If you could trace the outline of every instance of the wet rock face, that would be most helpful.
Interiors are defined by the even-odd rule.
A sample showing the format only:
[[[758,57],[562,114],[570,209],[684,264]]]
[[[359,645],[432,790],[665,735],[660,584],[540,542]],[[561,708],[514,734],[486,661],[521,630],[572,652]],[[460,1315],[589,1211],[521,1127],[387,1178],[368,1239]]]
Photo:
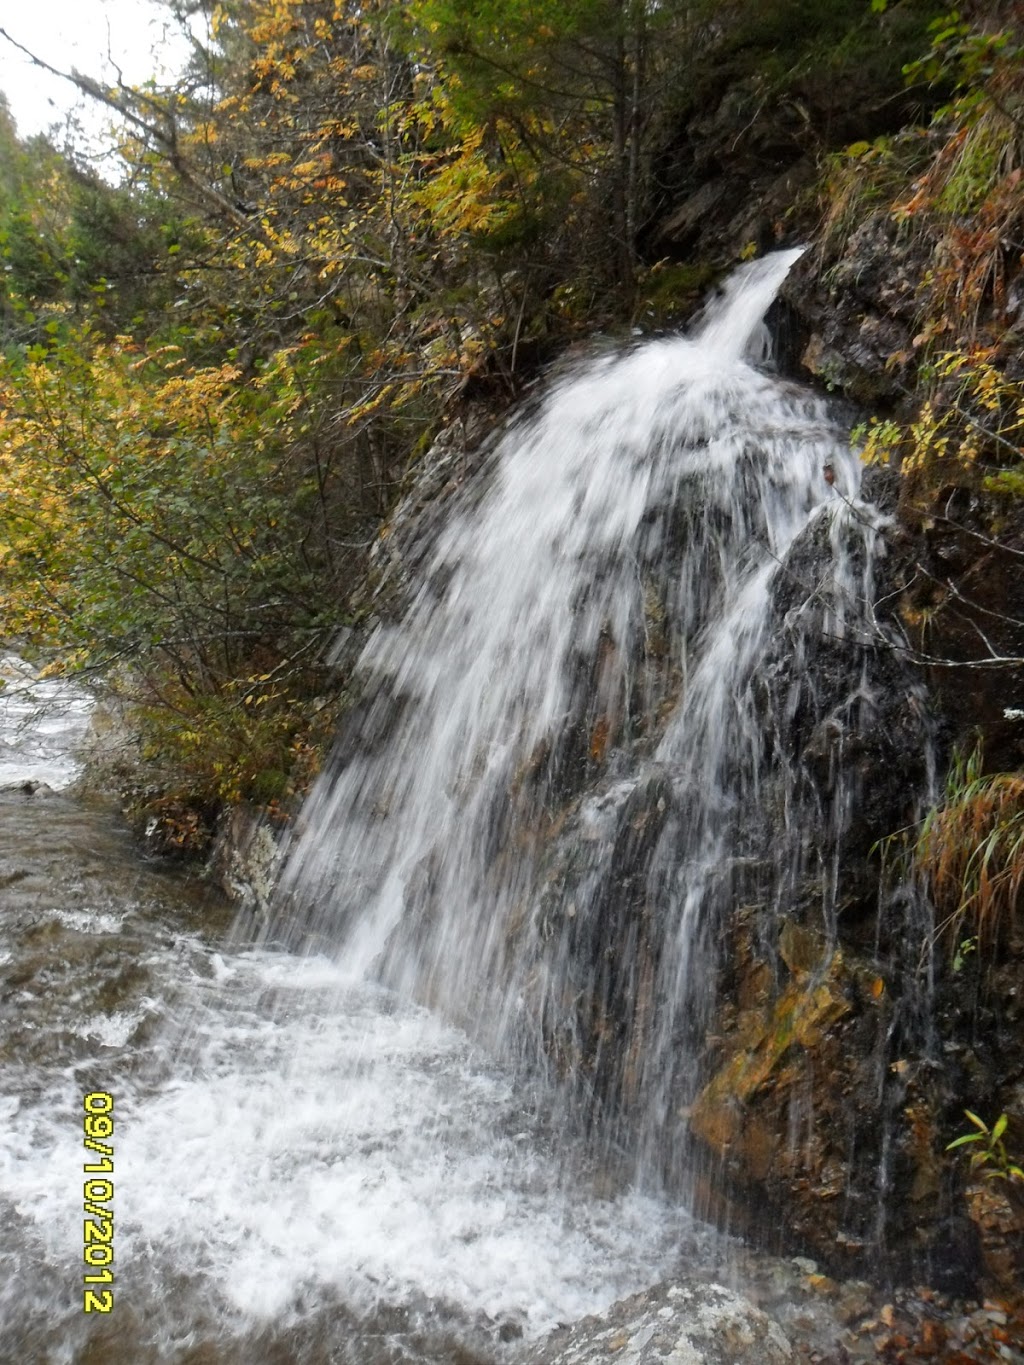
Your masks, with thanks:
[[[572,986],[573,1010],[559,1020],[548,1041],[552,1053],[564,1052],[562,1063],[578,1088],[583,1110],[600,1110],[605,1116],[635,1101],[650,1023],[661,938],[648,888],[650,869],[671,801],[670,783],[657,769],[639,781],[622,803],[607,871],[592,899],[565,906],[556,901],[552,908],[561,914],[557,955],[564,963],[564,974]],[[572,844],[566,839],[562,851],[571,856]]]
[[[978,1239],[967,1217],[953,1213],[948,1167],[941,1162],[943,1116],[953,1096],[932,1063],[923,1062],[898,975],[882,963],[843,947],[823,960],[810,932],[786,921],[776,946],[780,984],[766,967],[755,934],[757,910],[737,914],[714,1027],[717,1039],[712,1075],[691,1108],[691,1128],[724,1177],[734,1207],[756,1211],[748,1230],[763,1244],[809,1248],[834,1274],[877,1273],[883,1263],[896,1278],[929,1282],[955,1292],[969,1290],[979,1269]]]
[[[933,244],[926,236],[902,237],[894,217],[886,211],[870,216],[855,229],[826,269],[821,250],[811,252],[795,273],[785,295],[802,320],[806,338],[800,367],[826,386],[871,409],[890,408],[900,402],[911,387],[918,357],[912,341],[920,323],[920,286],[931,265]]]
[[[689,682],[680,667],[711,618],[736,549],[725,533],[739,507],[764,540],[757,479],[766,452],[752,441],[728,498],[714,499],[695,473],[690,498],[675,486],[647,506],[630,562],[637,601],[627,630],[601,629],[567,660],[573,683],[558,728],[536,744],[500,788],[487,832],[485,902],[502,905],[501,885],[514,886],[498,935],[504,955],[496,971],[522,979],[523,1052],[576,1089],[582,1121],[606,1124],[628,1153],[630,1118],[658,1109],[657,1155],[682,1167],[695,1147],[712,1184],[724,1181],[751,1228],[777,1246],[811,1249],[831,1270],[889,1270],[958,1288],[978,1270],[979,1227],[958,1197],[943,1150],[977,1093],[966,1070],[950,1076],[938,1048],[971,1024],[959,1018],[937,1039],[930,1032],[929,925],[913,893],[880,898],[878,841],[917,818],[931,724],[921,679],[894,644],[884,620],[866,627],[849,603],[895,599],[914,569],[914,551],[868,554],[878,523],[823,514],[790,544],[772,587],[767,647],[750,682],[735,690],[749,734],[744,798],[721,804],[720,818],[707,824],[709,847],[730,819],[737,829],[706,881],[687,979],[663,984],[687,877],[700,877],[699,861],[682,859],[710,777],[708,763],[689,768],[694,739],[669,752],[660,743]],[[868,264],[837,275],[838,330],[818,337],[844,348],[851,324],[863,331],[855,372],[887,383],[886,350],[899,339],[862,324],[870,315],[909,328],[915,290],[913,261],[886,276],[895,245],[877,223],[852,244]],[[382,615],[413,589],[439,523],[461,492],[484,496],[464,479],[459,452],[439,450],[436,467],[381,545]],[[406,881],[402,950],[429,958],[447,898],[434,854],[421,860]],[[363,722],[335,756],[339,767],[387,745],[406,701],[383,688],[365,698]],[[809,499],[846,495],[816,464]],[[694,976],[718,981],[712,990],[671,1014]],[[586,593],[620,566],[612,555],[573,601],[582,613]],[[847,604],[828,584],[830,562],[842,560]],[[442,601],[452,584],[438,571],[420,590]],[[701,1050],[685,1077],[672,1067]],[[670,1060],[658,1077],[648,1062],[656,1055]]]
[[[978,1232],[984,1265],[989,1281],[1005,1293],[1018,1293],[1024,1271],[1024,1193],[1018,1184],[1004,1180],[988,1180],[977,1178],[967,1187],[966,1200],[971,1220]]]
[[[837,840],[847,902],[857,893],[874,903],[877,898],[877,858],[869,863],[869,852],[877,840],[915,819],[914,802],[923,785],[933,723],[922,674],[897,646],[900,637],[882,612],[865,621],[844,621],[842,605],[822,587],[830,560],[829,525],[819,520],[793,545],[773,590],[772,648],[764,668],[765,721],[774,731],[780,755],[798,764],[820,807],[824,835]],[[854,593],[885,601],[901,581],[903,566],[888,553],[878,559],[871,579],[863,577],[863,558],[854,545],[850,565],[856,580]],[[811,656],[801,639],[814,642]]]
[[[657,1365],[663,1361],[676,1365],[788,1365],[798,1359],[779,1325],[748,1301],[723,1286],[682,1282],[657,1288],[614,1305],[606,1314],[588,1319],[555,1333],[526,1357],[526,1365],[602,1365],[611,1358],[621,1365]]]
[[[720,713],[695,705],[673,744],[663,745],[666,729],[687,704],[685,668],[717,622],[735,564],[767,538],[773,498],[787,489],[797,455],[775,449],[775,427],[730,450],[734,480],[720,488],[700,443],[686,470],[647,504],[627,568],[634,604],[627,629],[601,629],[567,659],[572,683],[558,727],[534,747],[497,791],[486,851],[488,903],[506,902],[500,970],[522,979],[521,1047],[528,1059],[566,1081],[581,1122],[689,1192],[687,1164],[696,1145],[713,1184],[723,1174],[759,1232],[853,1268],[910,1240],[918,1220],[934,1220],[939,1198],[935,1183],[920,1177],[920,1198],[905,1201],[936,1135],[924,1120],[893,1137],[892,1119],[914,1099],[895,1065],[915,1026],[914,1003],[896,1008],[895,962],[918,960],[909,905],[879,919],[873,843],[912,818],[912,798],[923,771],[927,725],[917,680],[883,634],[854,629],[865,594],[889,592],[875,549],[876,513],[826,505],[788,545],[770,591],[764,651],[735,679]],[[444,882],[433,854],[406,879],[401,952],[428,956],[445,914]],[[799,467],[810,506],[833,496],[817,464],[832,437],[825,415],[791,386],[782,386],[779,430],[809,430]],[[404,702],[383,688],[334,760],[343,766],[387,744]],[[395,578],[413,582],[437,509],[428,500],[387,543]],[[621,566],[618,552],[595,564],[577,589],[574,610]],[[696,924],[685,974],[671,968],[684,903]],[[722,662],[690,687],[690,697],[714,696]],[[714,757],[719,733],[738,738],[735,758]],[[833,457],[845,480],[855,482],[843,448]],[[693,437],[709,443],[722,424],[717,418]],[[422,592],[443,597],[452,585],[432,580]],[[712,819],[707,796],[722,786]],[[886,1201],[903,1210],[889,1220]]]
[[[608,1361],[628,1361],[632,1365],[703,1365],[751,1365],[755,1362],[800,1361],[815,1365],[874,1365],[879,1361],[944,1361],[967,1365],[998,1360],[1019,1361],[1024,1328],[1021,1312],[1003,1298],[979,1302],[957,1300],[927,1287],[881,1292],[865,1281],[839,1282],[821,1273],[816,1262],[800,1256],[785,1260],[738,1251],[738,1268],[748,1297],[744,1299],[714,1283],[676,1279],[614,1305],[604,1313],[554,1333],[523,1356],[509,1357],[519,1365],[604,1365]]]
[[[793,822],[800,826],[790,873],[767,896],[756,878],[723,924],[716,1011],[709,1023],[703,1086],[689,1108],[690,1134],[731,1193],[732,1207],[755,1210],[748,1230],[777,1244],[802,1245],[845,1274],[877,1264],[882,1256],[899,1275],[935,1268],[937,1251],[950,1243],[947,1193],[938,1172],[941,1104],[952,1097],[918,1061],[928,1029],[920,962],[931,925],[914,896],[881,900],[878,840],[916,819],[915,801],[923,788],[931,725],[921,677],[893,647],[884,620],[868,632],[862,623],[844,628],[841,608],[826,585],[833,530],[821,519],[793,544],[773,589],[772,645],[760,674],[760,723],[772,739],[777,803],[767,802],[768,828],[762,832],[761,862],[771,860]],[[886,596],[888,583],[860,579],[865,566],[855,552],[847,563],[860,591]],[[962,1282],[972,1254],[958,1243],[956,1257]],[[875,561],[879,576],[895,565]]]
[[[233,809],[221,824],[208,865],[208,876],[233,902],[257,916],[263,917],[269,914],[282,855],[282,830],[273,826],[264,813],[250,806],[240,806]]]
[[[942,662],[925,670],[953,741],[970,746],[980,728],[984,732],[987,768],[991,771],[1018,769],[1024,762],[1024,724],[1012,714],[1024,699],[1024,666],[986,666],[992,656],[1019,660],[1024,658],[1024,578],[1021,568],[1024,551],[1024,513],[1018,500],[988,495],[949,485],[933,491],[917,490],[910,482],[903,500],[902,516],[915,535],[913,565],[901,603],[909,637],[922,654]]]

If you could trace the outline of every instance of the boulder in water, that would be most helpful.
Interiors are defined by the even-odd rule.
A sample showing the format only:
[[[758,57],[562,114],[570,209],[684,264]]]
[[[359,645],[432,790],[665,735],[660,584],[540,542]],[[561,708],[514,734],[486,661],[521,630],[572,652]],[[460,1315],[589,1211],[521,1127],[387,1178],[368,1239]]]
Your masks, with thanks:
[[[605,1365],[611,1359],[618,1365],[735,1365],[789,1365],[798,1358],[778,1323],[749,1301],[720,1285],[691,1280],[659,1286],[614,1304],[605,1314],[588,1318],[553,1333],[526,1357],[529,1365]]]

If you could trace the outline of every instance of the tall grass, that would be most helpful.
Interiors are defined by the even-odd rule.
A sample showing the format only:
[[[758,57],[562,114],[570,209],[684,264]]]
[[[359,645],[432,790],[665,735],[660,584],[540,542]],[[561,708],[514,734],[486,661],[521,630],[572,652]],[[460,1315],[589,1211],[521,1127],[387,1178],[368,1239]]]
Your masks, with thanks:
[[[976,937],[979,949],[1001,943],[1017,914],[1024,874],[1024,772],[982,774],[982,751],[979,744],[971,752],[956,755],[950,769],[943,800],[931,810],[924,821],[913,846],[913,858],[941,918],[935,933],[955,947],[966,937]]]

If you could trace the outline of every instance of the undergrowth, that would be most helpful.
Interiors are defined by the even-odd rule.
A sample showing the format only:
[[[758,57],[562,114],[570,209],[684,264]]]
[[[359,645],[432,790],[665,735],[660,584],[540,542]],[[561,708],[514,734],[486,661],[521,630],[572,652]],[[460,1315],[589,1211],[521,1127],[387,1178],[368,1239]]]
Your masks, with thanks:
[[[852,230],[879,211],[930,244],[931,264],[920,283],[921,329],[916,345],[927,355],[927,343],[944,332],[962,337],[974,336],[986,320],[1006,308],[1010,285],[1024,250],[1024,46],[1018,20],[1012,17],[997,25],[970,24],[956,11],[932,23],[930,50],[903,69],[909,86],[944,91],[952,96],[936,110],[928,127],[908,127],[897,135],[852,144],[828,163],[824,187],[823,257],[827,259],[840,255]]]
[[[982,773],[982,749],[978,745],[969,753],[957,753],[951,765],[943,798],[929,811],[910,847],[912,863],[925,884],[939,917],[935,935],[954,951],[966,939],[976,939],[979,949],[991,948],[1003,940],[1016,916],[1024,874],[1024,772]]]

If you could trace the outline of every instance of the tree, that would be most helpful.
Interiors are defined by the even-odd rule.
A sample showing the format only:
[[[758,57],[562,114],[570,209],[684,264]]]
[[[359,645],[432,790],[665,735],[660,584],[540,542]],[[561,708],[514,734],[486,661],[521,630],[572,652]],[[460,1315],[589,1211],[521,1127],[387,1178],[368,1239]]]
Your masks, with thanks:
[[[411,31],[410,47],[449,66],[453,101],[489,131],[497,155],[514,168],[520,184],[537,183],[540,192],[534,212],[546,210],[549,230],[557,223],[569,235],[584,234],[591,259],[619,286],[631,289],[637,264],[636,245],[649,197],[651,139],[670,67],[676,81],[708,41],[705,28],[711,7],[700,3],[652,5],[645,0],[574,0],[568,4],[521,5],[515,0],[479,0],[467,6],[446,0],[414,0],[406,12]]]

